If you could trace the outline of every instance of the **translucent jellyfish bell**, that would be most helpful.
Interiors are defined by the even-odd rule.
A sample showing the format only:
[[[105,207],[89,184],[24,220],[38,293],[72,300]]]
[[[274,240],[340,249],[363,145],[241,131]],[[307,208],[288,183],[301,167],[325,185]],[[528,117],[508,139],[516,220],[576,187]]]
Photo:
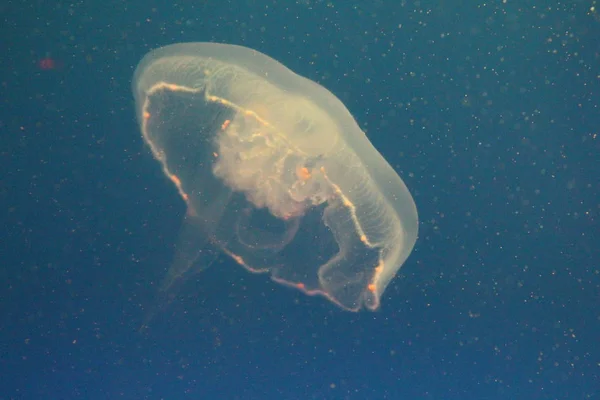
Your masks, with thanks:
[[[238,46],[209,43],[188,43],[168,46],[151,52],[138,64],[133,84],[139,124],[145,141],[188,207],[173,262],[161,287],[162,292],[172,291],[189,275],[208,266],[220,251],[249,271],[269,273],[274,281],[300,290],[310,295],[322,295],[345,310],[377,309],[385,288],[412,251],[417,236],[418,224],[415,203],[402,180],[369,141],[343,104],[327,89],[294,73],[278,62],[257,51]]]

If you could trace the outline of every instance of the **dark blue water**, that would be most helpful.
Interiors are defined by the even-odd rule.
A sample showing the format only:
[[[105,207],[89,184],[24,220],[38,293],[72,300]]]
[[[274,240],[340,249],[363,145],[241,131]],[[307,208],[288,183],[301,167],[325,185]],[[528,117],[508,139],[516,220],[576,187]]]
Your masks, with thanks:
[[[360,1],[235,1],[131,2],[94,0],[86,2],[13,2],[2,5],[0,77],[0,200],[3,228],[0,234],[0,399],[596,399],[600,394],[600,228],[598,223],[600,186],[600,17],[590,2]],[[264,52],[300,74],[323,84],[343,101],[374,144],[406,182],[417,204],[421,224],[416,249],[383,295],[380,312],[346,313],[324,300],[281,287],[264,276],[249,274],[224,257],[188,283],[174,302],[143,333],[137,332],[170,260],[185,207],[171,183],[165,179],[139,135],[130,86],[134,67],[148,50],[184,40],[241,44]]]

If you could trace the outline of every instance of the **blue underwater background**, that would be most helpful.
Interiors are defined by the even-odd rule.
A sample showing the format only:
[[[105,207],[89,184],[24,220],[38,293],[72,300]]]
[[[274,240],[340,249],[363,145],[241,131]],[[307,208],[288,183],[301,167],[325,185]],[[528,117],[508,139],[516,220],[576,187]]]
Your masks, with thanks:
[[[600,9],[595,0],[544,1],[404,0],[305,0],[137,1],[92,0],[71,2],[5,1],[0,6],[0,161],[0,399],[600,399]],[[199,41],[233,43],[261,50],[301,75],[321,83],[343,101],[371,141],[407,184],[419,209],[420,231],[414,251],[385,292],[378,312],[343,312],[321,297],[308,297],[270,281],[267,275],[251,275],[225,257],[187,283],[176,300],[141,333],[138,329],[170,262],[186,206],[144,145],[136,120],[131,85],[134,68],[147,51],[167,44]]]

